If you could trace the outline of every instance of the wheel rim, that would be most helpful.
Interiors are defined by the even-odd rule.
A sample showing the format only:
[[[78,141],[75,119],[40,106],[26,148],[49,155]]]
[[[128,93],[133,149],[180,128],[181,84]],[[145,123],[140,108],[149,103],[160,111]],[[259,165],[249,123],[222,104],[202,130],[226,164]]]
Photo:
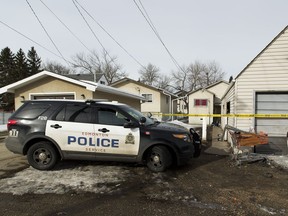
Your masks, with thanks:
[[[156,167],[161,167],[162,165],[162,163],[160,155],[156,153],[152,153],[150,159],[151,164]]]
[[[45,165],[49,164],[50,160],[51,162],[52,156],[51,152],[44,148],[40,148],[36,150],[35,150],[33,154],[33,160],[39,165]]]

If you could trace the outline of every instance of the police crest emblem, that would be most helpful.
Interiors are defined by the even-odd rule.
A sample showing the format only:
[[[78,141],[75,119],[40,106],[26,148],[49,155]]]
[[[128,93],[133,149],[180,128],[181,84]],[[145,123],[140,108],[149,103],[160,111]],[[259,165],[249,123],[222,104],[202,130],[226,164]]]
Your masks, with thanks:
[[[135,144],[135,138],[132,133],[129,133],[126,137],[125,144]]]

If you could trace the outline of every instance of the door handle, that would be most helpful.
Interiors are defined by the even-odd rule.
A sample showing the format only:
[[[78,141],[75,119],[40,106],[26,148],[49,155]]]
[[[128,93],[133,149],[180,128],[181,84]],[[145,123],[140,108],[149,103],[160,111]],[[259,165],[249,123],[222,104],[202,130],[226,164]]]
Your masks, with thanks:
[[[49,126],[56,129],[61,128],[62,128],[62,126],[58,124],[56,124],[54,125]]]
[[[105,128],[101,128],[103,129],[98,129],[99,132],[103,132],[104,133],[109,132],[111,131]]]

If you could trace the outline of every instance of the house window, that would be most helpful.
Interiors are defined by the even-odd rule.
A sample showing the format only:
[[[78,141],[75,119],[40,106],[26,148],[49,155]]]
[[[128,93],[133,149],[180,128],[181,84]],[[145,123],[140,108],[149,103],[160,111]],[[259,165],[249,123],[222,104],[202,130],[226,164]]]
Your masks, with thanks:
[[[166,104],[170,103],[169,102],[170,97],[168,96],[166,96]]]
[[[208,100],[206,99],[195,99],[194,102],[194,106],[207,106],[207,104]]]
[[[152,102],[152,94],[142,94],[142,95],[146,100],[143,102]]]
[[[105,85],[106,84],[105,81],[100,81],[100,85],[101,84]]]
[[[226,103],[226,114],[230,114],[230,101]]]

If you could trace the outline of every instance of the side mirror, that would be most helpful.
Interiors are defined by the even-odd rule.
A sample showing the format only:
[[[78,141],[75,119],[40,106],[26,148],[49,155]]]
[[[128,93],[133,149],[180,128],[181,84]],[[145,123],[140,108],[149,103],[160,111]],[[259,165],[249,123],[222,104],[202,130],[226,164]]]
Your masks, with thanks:
[[[140,123],[143,124],[146,122],[146,118],[145,117],[141,117],[140,119]]]

